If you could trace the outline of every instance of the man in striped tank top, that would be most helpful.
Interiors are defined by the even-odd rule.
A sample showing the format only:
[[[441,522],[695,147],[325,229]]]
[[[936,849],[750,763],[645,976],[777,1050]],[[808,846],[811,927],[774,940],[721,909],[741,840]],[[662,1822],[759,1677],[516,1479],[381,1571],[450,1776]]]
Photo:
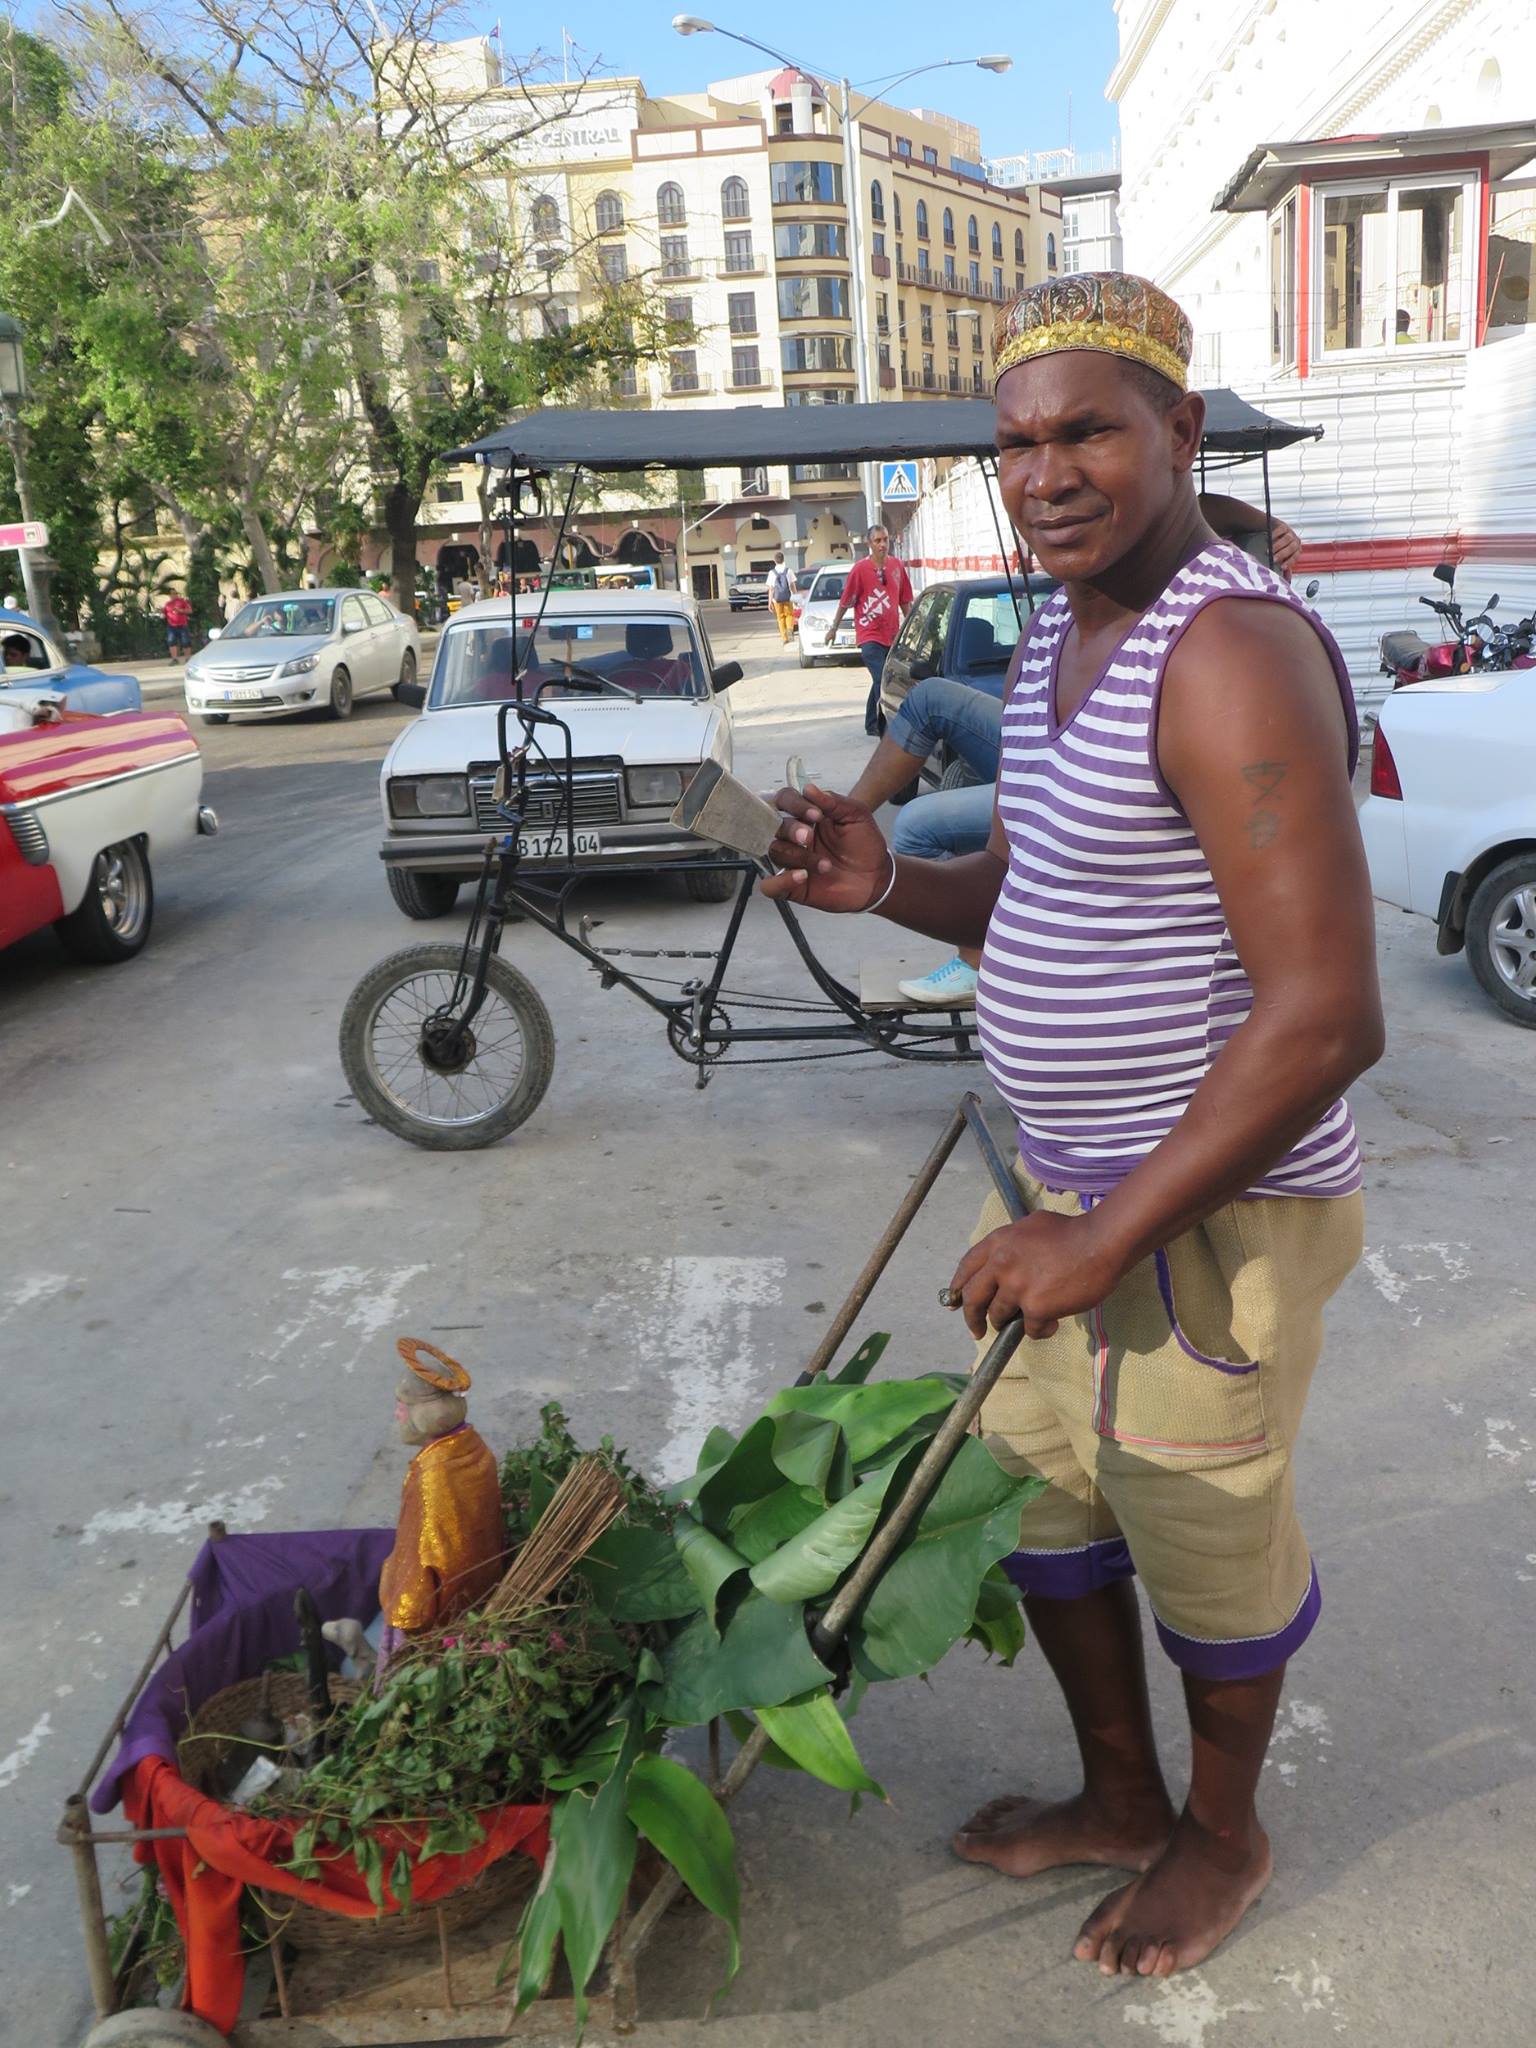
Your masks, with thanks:
[[[870,911],[941,941],[983,947],[976,1016],[989,1074],[1018,1126],[1023,1222],[992,1203],[952,1283],[973,1338],[1020,1315],[1028,1337],[982,1419],[998,1457],[1042,1478],[1009,1567],[1074,1720],[1085,1783],[1066,1801],[994,1800],[959,1831],[957,1853],[1018,1877],[1077,1862],[1137,1872],[1088,1918],[1074,1952],[1106,1972],[1164,1976],[1204,1960],[1267,1884],[1272,1860],[1254,1800],[1287,1662],[1317,1620],[1319,1583],[1294,1507],[1292,1457],[1327,1300],[1359,1257],[1361,1163],[1343,1091],[1382,1051],[1371,899],[1350,789],[1358,736],[1347,672],[1334,642],[1286,584],[1211,533],[1193,484],[1205,408],[1186,386],[1190,324],[1166,294],[1128,274],[1091,272],[1031,287],[1000,312],[994,339],[1000,486],[1017,534],[1062,586],[1032,620],[1005,708],[996,810],[988,850],[942,863],[893,856],[867,808],[828,790],[785,791],[768,893],[830,911]],[[1191,1781],[1181,1808],[1169,1799],[1153,1742],[1132,1573],[1141,1577],[1162,1646],[1180,1669],[1192,1736]]]

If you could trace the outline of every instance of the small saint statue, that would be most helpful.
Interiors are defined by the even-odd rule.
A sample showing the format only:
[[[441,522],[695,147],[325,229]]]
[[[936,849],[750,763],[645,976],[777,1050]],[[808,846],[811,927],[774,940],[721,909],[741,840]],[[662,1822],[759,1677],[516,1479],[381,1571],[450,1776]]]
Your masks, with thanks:
[[[462,1366],[422,1339],[402,1338],[397,1348],[408,1369],[398,1385],[395,1416],[402,1442],[419,1447],[405,1476],[395,1543],[380,1575],[380,1599],[385,1630],[379,1665],[380,1677],[399,1638],[440,1628],[484,1598],[501,1576],[505,1538],[496,1457],[466,1419],[470,1375]]]

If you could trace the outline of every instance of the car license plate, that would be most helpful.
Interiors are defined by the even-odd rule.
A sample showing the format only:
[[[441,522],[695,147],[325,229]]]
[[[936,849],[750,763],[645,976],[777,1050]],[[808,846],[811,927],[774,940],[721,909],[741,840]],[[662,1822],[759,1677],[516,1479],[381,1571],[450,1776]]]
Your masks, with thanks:
[[[572,836],[564,831],[521,833],[518,840],[518,853],[523,858],[537,860],[565,860],[573,857]],[[601,852],[601,835],[592,831],[577,831],[574,835],[574,856],[595,855]]]
[[[265,694],[264,688],[260,686],[245,686],[226,690],[221,693],[224,703],[258,700]]]

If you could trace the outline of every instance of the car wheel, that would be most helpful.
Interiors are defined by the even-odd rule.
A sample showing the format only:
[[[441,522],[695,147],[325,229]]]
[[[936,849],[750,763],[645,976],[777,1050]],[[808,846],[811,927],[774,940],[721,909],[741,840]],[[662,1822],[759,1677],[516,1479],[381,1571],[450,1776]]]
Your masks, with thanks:
[[[688,897],[697,902],[722,902],[732,899],[737,892],[741,878],[740,871],[726,868],[687,867],[683,877]]]
[[[201,715],[201,723],[210,726],[222,725],[229,722],[230,714],[226,713],[206,713]]]
[[[1526,854],[1504,862],[1487,875],[1474,892],[1467,913],[1465,933],[1469,965],[1483,989],[1509,1018],[1526,1028],[1536,1028],[1536,857]]]
[[[353,687],[349,672],[343,667],[338,667],[332,674],[328,706],[331,717],[338,720],[350,717],[353,709]]]
[[[414,650],[407,648],[403,656],[399,678],[392,687],[392,694],[398,702],[401,698],[402,691],[414,685],[417,677],[417,659]]]
[[[390,892],[398,908],[415,920],[429,920],[447,916],[454,909],[461,884],[451,876],[409,870],[391,865],[386,872]]]
[[[78,960],[93,964],[114,964],[134,957],[147,942],[153,919],[153,885],[147,855],[140,839],[130,839],[108,847],[97,856],[81,906],[57,922],[55,928],[64,947]]]

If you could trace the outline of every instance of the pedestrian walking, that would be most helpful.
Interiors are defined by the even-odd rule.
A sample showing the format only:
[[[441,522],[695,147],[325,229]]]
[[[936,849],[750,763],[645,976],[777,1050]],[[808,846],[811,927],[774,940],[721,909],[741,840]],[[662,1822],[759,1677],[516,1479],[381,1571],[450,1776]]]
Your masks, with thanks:
[[[782,551],[775,554],[773,567],[769,576],[768,592],[769,600],[780,634],[781,644],[788,644],[793,637],[795,627],[792,576]]]
[[[874,526],[867,535],[870,554],[854,564],[847,575],[826,639],[831,646],[845,611],[852,608],[858,649],[871,678],[865,713],[865,731],[873,737],[879,734],[879,700],[885,662],[914,596],[903,563],[889,555],[889,533],[883,526]]]
[[[1000,487],[1013,526],[1060,586],[1031,619],[1003,714],[997,804],[986,850],[939,863],[892,854],[866,806],[818,788],[780,791],[781,826],[763,893],[833,911],[868,911],[952,944],[982,945],[976,1023],[989,1075],[1017,1125],[1023,1220],[1012,1224],[994,1195],[946,1293],[978,1342],[1017,1316],[1028,1339],[982,1414],[982,1430],[1011,1470],[1041,1478],[1007,1567],[1072,1715],[1085,1776],[1065,1801],[992,1800],[954,1838],[956,1853],[1019,1879],[1069,1864],[1113,1865],[1134,1874],[1087,1918],[1073,1952],[1105,1973],[1165,1977],[1203,1962],[1269,1883],[1272,1853],[1254,1801],[1287,1665],[1318,1621],[1320,1586],[1295,1509],[1293,1455],[1328,1300],[1361,1254],[1361,1156],[1343,1091],[1383,1050],[1371,891],[1350,788],[1359,737],[1349,674],[1337,644],[1279,576],[1212,532],[1194,492],[1204,403],[1187,385],[1191,323],[1159,288],[1126,273],[1084,273],[1031,286],[1000,311],[994,339]],[[1169,1800],[1150,1722],[1133,1575],[1141,1576],[1162,1647],[1181,1672],[1191,1740],[1190,1787],[1180,1810]]]
[[[173,593],[164,601],[162,612],[167,638],[168,658],[174,662],[178,659],[185,660],[190,652],[191,605],[184,595]]]

